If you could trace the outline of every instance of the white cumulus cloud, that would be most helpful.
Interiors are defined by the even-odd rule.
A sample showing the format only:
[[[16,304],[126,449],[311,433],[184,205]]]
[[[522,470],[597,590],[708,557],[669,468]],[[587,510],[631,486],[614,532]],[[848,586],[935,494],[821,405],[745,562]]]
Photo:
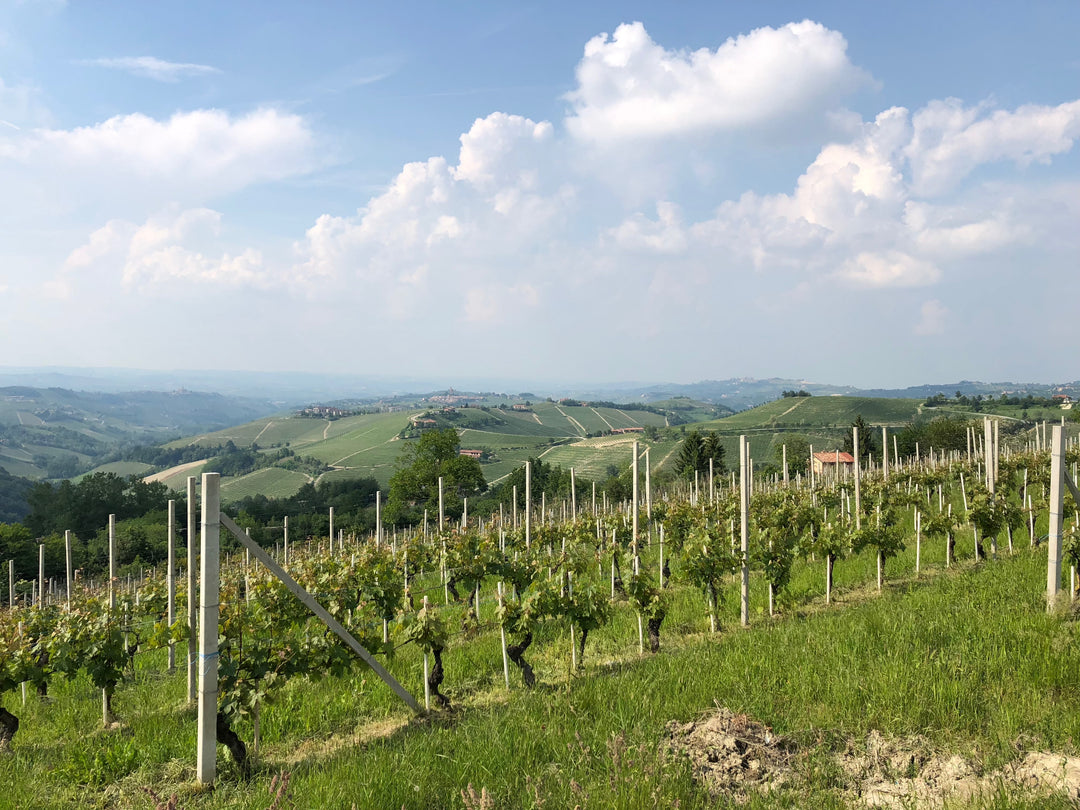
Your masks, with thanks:
[[[731,130],[796,118],[832,107],[836,100],[869,78],[848,60],[845,37],[816,22],[807,20],[777,28],[763,27],[724,42],[715,51],[705,48],[693,52],[669,50],[654,42],[640,22],[617,26],[613,35],[602,34],[589,41],[577,70],[578,87],[567,95],[573,109],[566,123],[570,133],[584,140],[598,142],[667,137],[684,133]]]

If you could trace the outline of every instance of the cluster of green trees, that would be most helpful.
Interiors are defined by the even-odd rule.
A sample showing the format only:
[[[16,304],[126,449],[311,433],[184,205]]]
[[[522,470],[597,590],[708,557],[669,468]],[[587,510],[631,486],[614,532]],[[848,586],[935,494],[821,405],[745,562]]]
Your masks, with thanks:
[[[725,473],[725,451],[718,433],[713,431],[703,433],[695,429],[688,432],[680,446],[675,463],[676,474],[693,480],[695,473],[708,474],[711,459],[714,475]]]

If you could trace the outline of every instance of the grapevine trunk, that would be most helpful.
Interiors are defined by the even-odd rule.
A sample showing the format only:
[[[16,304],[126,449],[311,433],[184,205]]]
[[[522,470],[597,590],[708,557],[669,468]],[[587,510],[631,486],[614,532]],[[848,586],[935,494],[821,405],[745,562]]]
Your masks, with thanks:
[[[507,648],[507,654],[511,661],[522,671],[523,681],[527,687],[534,687],[536,683],[536,678],[532,667],[524,658],[524,654],[533,640],[532,632],[528,632],[524,636],[520,644],[510,645]],[[581,643],[584,644],[584,638]]]
[[[0,706],[0,749],[6,749],[10,744],[18,730],[20,722],[18,718],[4,708]]]
[[[217,740],[228,748],[241,774],[242,778],[246,779],[250,776],[251,766],[246,746],[239,736],[234,732],[229,721],[223,713],[218,712],[216,718],[216,728]]]
[[[440,646],[434,646],[432,650],[434,660],[434,664],[428,678],[428,684],[431,692],[437,699],[440,705],[445,708],[450,706],[450,702],[448,698],[439,691],[439,686],[442,682],[444,678],[444,671],[441,656],[444,648]]]

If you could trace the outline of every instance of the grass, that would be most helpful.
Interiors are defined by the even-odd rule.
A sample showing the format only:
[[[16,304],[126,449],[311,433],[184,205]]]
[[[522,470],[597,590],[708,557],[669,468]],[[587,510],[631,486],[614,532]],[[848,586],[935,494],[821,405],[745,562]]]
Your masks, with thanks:
[[[263,713],[261,767],[250,783],[238,782],[223,752],[219,785],[213,793],[193,790],[194,713],[183,707],[184,676],[164,676],[162,653],[139,656],[135,680],[119,689],[114,706],[126,724],[118,731],[100,731],[100,699],[85,678],[53,682],[54,701],[21,705],[15,693],[2,701],[24,720],[12,753],[0,757],[0,807],[152,807],[145,785],[165,796],[177,790],[183,808],[267,808],[271,775],[287,769],[292,797],[300,807],[465,807],[461,790],[486,787],[498,808],[573,807],[621,808],[726,806],[694,784],[687,763],[664,752],[665,723],[691,719],[718,704],[744,712],[799,740],[807,783],[792,795],[752,798],[751,807],[842,807],[846,802],[822,756],[876,729],[887,735],[924,734],[935,746],[974,758],[988,770],[1016,757],[1018,747],[1076,753],[1080,719],[1074,704],[1080,688],[1080,628],[1072,615],[1048,615],[1044,609],[1045,554],[1028,550],[1025,540],[1015,555],[976,565],[966,558],[945,572],[943,544],[923,544],[923,574],[914,576],[914,544],[888,564],[885,593],[873,589],[874,561],[869,553],[837,562],[833,606],[823,606],[823,563],[797,563],[782,618],[769,619],[761,579],[752,579],[751,629],[738,630],[736,584],[727,587],[720,634],[710,635],[701,594],[678,585],[663,631],[660,655],[638,657],[636,616],[624,603],[607,626],[589,636],[583,672],[568,674],[568,630],[556,623],[543,626],[528,654],[542,685],[525,692],[514,669],[510,693],[503,688],[498,635],[456,636],[445,654],[447,691],[457,709],[414,720],[371,673],[289,683]],[[405,646],[389,666],[413,694],[422,694],[420,656]],[[969,534],[958,540],[960,554],[971,554]],[[1007,797],[990,799],[987,806],[1017,806]],[[656,566],[656,543],[645,554],[645,565]],[[486,594],[481,618],[491,620],[490,594]],[[250,742],[249,725],[239,731]]]

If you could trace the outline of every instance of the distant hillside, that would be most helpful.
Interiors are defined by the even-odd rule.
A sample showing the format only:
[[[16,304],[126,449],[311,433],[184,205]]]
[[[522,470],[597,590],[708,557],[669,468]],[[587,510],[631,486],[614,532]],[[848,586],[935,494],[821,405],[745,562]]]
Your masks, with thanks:
[[[0,466],[15,475],[33,478],[67,478],[83,473],[125,446],[160,442],[172,437],[248,421],[275,409],[268,401],[181,390],[169,392],[144,391],[121,393],[74,391],[65,388],[0,387]]]

